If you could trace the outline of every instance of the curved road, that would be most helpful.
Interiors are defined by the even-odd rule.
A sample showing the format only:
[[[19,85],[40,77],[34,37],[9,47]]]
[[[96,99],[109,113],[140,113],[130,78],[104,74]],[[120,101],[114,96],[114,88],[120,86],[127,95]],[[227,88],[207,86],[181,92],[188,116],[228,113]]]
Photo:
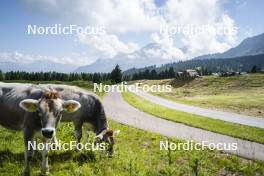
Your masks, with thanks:
[[[264,128],[264,118],[261,118],[243,115],[230,112],[225,112],[214,110],[188,105],[183,104],[174,102],[157,96],[152,95],[148,93],[141,91],[133,91],[133,93],[144,98],[145,99],[149,101],[166,107],[172,109],[189,113],[203,116],[214,119],[219,119],[225,121],[244,125],[261,128]]]
[[[239,139],[219,134],[196,128],[177,123],[162,119],[156,117],[145,113],[133,107],[124,101],[120,93],[115,92],[111,92],[106,95],[103,102],[107,116],[113,120],[130,126],[138,128],[143,130],[150,131],[164,135],[164,136],[173,137],[180,139],[188,140],[192,140],[197,142],[208,141],[215,144],[220,143],[237,143],[238,150],[234,151],[225,151],[225,152],[238,155],[247,158],[251,159],[255,159],[264,161],[264,145],[257,143]]]

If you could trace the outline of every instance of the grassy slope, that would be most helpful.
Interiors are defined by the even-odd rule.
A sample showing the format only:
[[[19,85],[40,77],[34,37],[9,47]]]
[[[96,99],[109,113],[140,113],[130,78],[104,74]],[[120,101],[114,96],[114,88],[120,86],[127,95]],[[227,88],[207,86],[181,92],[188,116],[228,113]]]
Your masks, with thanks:
[[[179,102],[215,109],[225,110],[249,115],[261,117],[264,117],[264,74],[248,74],[250,75],[227,77],[223,77],[207,76],[194,80],[190,82],[183,83],[172,80],[150,80],[140,81],[146,84],[171,84],[175,87],[171,93],[155,93],[155,94],[168,99]]]
[[[80,153],[73,151],[52,151],[49,156],[50,166],[50,171],[52,175],[61,176],[69,175],[73,176],[92,175],[106,175],[113,176],[136,175],[190,175],[196,171],[200,175],[218,175],[222,174],[247,175],[264,175],[264,162],[251,161],[213,151],[174,151],[170,152],[163,150],[159,150],[159,142],[168,140],[168,138],[155,134],[136,129],[110,121],[111,128],[122,130],[117,139],[115,149],[116,153],[113,159],[109,159],[104,155],[96,151],[94,152],[84,151]],[[13,175],[21,175],[24,159],[24,148],[22,132],[12,131],[0,127],[0,175],[6,176]],[[72,123],[61,123],[58,129],[58,139],[64,142],[68,142],[74,139],[74,132]],[[41,156],[40,153],[36,152],[32,164],[32,169],[33,175],[40,175]],[[182,142],[175,139],[169,139],[172,142]],[[84,88],[90,89],[87,84]],[[78,83],[83,85],[87,83]]]
[[[115,155],[113,159],[108,159],[105,154],[101,154],[97,151],[93,152],[85,151],[78,153],[74,151],[52,151],[49,156],[50,166],[50,171],[52,175],[61,176],[68,175],[77,176],[87,175],[96,176],[110,175],[108,176],[141,175],[191,175],[198,165],[197,171],[199,175],[217,175],[221,174],[252,175],[264,175],[264,162],[251,161],[213,151],[169,151],[159,149],[159,141],[165,141],[167,138],[148,132],[146,132],[112,122],[110,122],[110,126],[115,129],[120,129],[121,132],[117,139]],[[0,128],[0,175],[6,176],[13,175],[20,175],[22,171],[24,159],[23,152],[24,150],[22,132],[16,132]],[[74,140],[73,127],[71,123],[62,123],[58,131],[58,139],[64,142]],[[39,175],[40,171],[41,159],[40,153],[35,153],[34,159],[32,163],[32,169],[33,175]],[[181,142],[177,140],[170,139],[171,142]]]
[[[170,109],[156,104],[148,101],[130,92],[127,92],[123,94],[124,99],[131,105],[147,113],[149,113],[155,116],[174,121],[186,124],[186,125],[196,127],[215,132],[244,139],[261,143],[264,143],[264,131],[263,129],[246,126],[232,123],[226,122],[219,120],[212,119],[205,117],[191,114]]]

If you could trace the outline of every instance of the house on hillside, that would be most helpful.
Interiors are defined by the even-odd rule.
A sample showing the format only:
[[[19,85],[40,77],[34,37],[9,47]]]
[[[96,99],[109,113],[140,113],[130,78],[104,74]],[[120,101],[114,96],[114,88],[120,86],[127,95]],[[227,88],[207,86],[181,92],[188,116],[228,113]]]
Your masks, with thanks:
[[[186,69],[186,73],[190,74],[189,75],[189,76],[194,77],[195,77],[199,76],[198,72],[196,70],[190,69]]]
[[[187,69],[182,72],[178,72],[176,73],[176,77],[174,78],[179,79],[185,79],[183,80],[196,79],[194,78],[199,77],[199,73],[195,70],[191,69]]]
[[[177,72],[178,75],[182,75],[184,73],[182,72]]]
[[[235,76],[242,75],[243,73],[243,75],[247,73],[245,72],[222,72],[218,73],[219,78],[220,77],[224,77]]]

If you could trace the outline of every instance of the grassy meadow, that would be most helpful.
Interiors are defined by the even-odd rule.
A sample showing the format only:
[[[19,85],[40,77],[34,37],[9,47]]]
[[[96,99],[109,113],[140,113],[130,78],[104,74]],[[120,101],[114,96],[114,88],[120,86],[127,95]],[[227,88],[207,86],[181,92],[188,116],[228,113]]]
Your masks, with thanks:
[[[79,152],[73,151],[52,151],[49,153],[50,175],[59,176],[102,176],[106,175],[111,176],[168,176],[187,175],[185,176],[196,175],[212,176],[219,175],[264,175],[264,162],[249,160],[216,151],[204,150],[206,151],[186,151],[178,150],[174,151],[166,150],[160,150],[160,141],[168,141],[176,143],[184,142],[177,139],[168,138],[157,134],[136,129],[109,120],[110,127],[121,131],[116,140],[115,151],[115,156],[111,159],[107,157],[106,153],[97,151],[83,151]],[[11,176],[21,175],[23,169],[24,157],[24,153],[23,132],[8,130],[4,128],[0,128],[0,176]],[[75,141],[73,124],[64,122],[59,125],[57,133],[57,138],[63,142]],[[40,175],[41,157],[40,153],[36,152],[31,165],[32,175]],[[78,81],[65,84],[77,85],[90,90],[92,83]],[[90,143],[93,138],[92,133],[90,137]],[[64,83],[62,82],[51,82],[54,83]]]
[[[154,94],[173,101],[214,109],[222,110],[254,116],[260,117],[264,118],[264,74],[249,74],[247,75],[234,76],[228,77],[206,76],[189,81],[179,81],[171,79],[161,80],[143,80],[138,82],[151,85],[156,84],[164,85],[162,84],[171,84],[173,88],[172,92],[166,93],[152,93]]]
[[[176,122],[182,123],[186,125],[203,129],[214,132],[231,136],[239,138],[264,144],[264,129],[253,127],[222,121],[223,120],[212,119],[205,117],[184,112],[174,110],[148,101],[139,96],[136,95],[130,92],[126,92],[122,94],[124,98],[129,104],[142,111],[153,115],[162,118]]]
[[[116,140],[115,151],[115,156],[110,160],[104,152],[94,151],[83,151],[79,152],[73,151],[52,151],[49,153],[50,175],[59,176],[102,176],[106,175],[113,176],[157,176],[166,175],[170,176],[183,175],[204,175],[208,176],[223,175],[264,175],[264,162],[253,161],[240,158],[236,156],[226,154],[215,151],[183,151],[179,150],[175,151],[160,150],[159,146],[159,142],[168,140],[175,143],[182,142],[176,139],[171,139],[155,134],[136,129],[123,125],[114,122],[110,122],[110,128],[122,130]],[[11,131],[6,129],[0,128],[0,176],[11,176],[21,175],[24,159],[24,149],[22,132]],[[72,123],[61,123],[58,132],[58,139],[64,142],[74,140],[74,131]],[[32,175],[40,175],[41,156],[40,152],[36,152],[31,165]],[[93,137],[93,136],[90,137],[90,141]]]

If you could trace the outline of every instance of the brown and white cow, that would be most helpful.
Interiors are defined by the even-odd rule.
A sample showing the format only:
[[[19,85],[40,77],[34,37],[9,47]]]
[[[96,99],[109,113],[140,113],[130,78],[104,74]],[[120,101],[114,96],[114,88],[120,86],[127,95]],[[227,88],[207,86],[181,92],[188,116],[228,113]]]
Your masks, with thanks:
[[[78,101],[81,105],[80,109],[74,113],[68,114],[63,114],[62,121],[72,121],[75,128],[75,132],[77,143],[80,143],[82,136],[82,129],[83,125],[85,134],[84,137],[84,141],[87,142],[88,135],[88,131],[93,131],[96,135],[96,139],[95,137],[96,142],[105,142],[109,144],[108,153],[111,158],[113,154],[113,147],[115,142],[114,138],[119,132],[119,130],[114,131],[108,128],[107,118],[105,113],[104,108],[98,96],[88,91],[78,87],[74,86],[63,85],[53,84],[41,84],[37,85],[44,90],[54,90],[59,92],[61,96],[64,100],[73,100]]]
[[[34,152],[32,148],[28,148],[28,143],[34,141],[34,134],[39,131],[41,131],[43,138],[44,142],[47,142],[54,137],[56,132],[56,128],[62,116],[63,111],[70,113],[77,111],[81,106],[79,102],[74,100],[63,100],[60,96],[58,92],[52,91],[44,91],[36,86],[29,84],[5,83],[0,83],[0,125],[10,129],[19,130],[24,130],[25,154],[25,165],[23,173],[25,175],[30,175],[30,166],[29,164]],[[48,150],[46,147],[42,152],[42,174],[48,174]]]

